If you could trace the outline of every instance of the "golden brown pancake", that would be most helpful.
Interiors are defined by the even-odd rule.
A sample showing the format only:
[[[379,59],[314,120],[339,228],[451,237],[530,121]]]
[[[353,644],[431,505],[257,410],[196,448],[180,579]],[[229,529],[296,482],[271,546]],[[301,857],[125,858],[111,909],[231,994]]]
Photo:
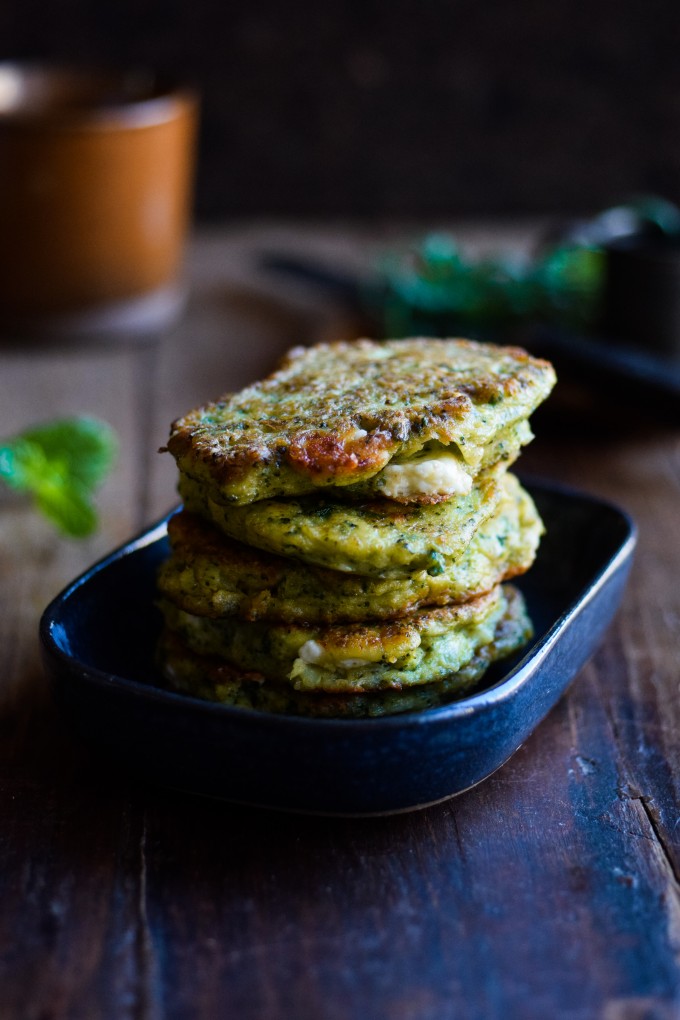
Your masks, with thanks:
[[[302,495],[337,488],[369,494],[420,502],[462,491],[479,469],[503,457],[503,436],[514,456],[531,435],[518,428],[551,390],[556,377],[550,364],[519,349],[463,340],[407,339],[403,340],[338,342],[291,350],[277,371],[262,381],[191,412],[174,422],[167,447],[176,459],[181,473],[198,482],[215,503],[241,505],[268,498]],[[404,470],[403,466],[415,458],[428,462]]]

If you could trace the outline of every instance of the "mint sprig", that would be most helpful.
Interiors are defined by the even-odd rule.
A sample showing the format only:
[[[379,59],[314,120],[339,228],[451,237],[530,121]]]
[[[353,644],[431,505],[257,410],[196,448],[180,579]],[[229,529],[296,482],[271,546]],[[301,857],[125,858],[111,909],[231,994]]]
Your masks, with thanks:
[[[603,280],[602,254],[593,248],[571,244],[556,246],[529,260],[500,256],[475,259],[465,255],[452,237],[433,233],[403,256],[393,255],[386,258],[383,267],[386,285],[384,314],[387,335],[412,335],[422,331],[436,332],[439,326],[444,333],[473,329],[504,329],[526,322],[551,321],[583,328],[593,321],[597,313]]]
[[[98,519],[93,503],[93,492],[109,471],[116,457],[118,445],[115,433],[109,425],[95,418],[82,416],[56,420],[31,428],[0,442],[0,480],[14,490],[26,492],[31,495],[38,509],[62,532],[73,537],[84,537],[96,530]]]

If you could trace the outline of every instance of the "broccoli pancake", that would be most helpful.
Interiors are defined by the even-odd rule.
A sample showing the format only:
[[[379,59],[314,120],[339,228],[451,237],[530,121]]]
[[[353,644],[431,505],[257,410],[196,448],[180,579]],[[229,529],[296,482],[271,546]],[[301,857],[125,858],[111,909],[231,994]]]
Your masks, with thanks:
[[[159,591],[189,613],[216,618],[233,614],[244,619],[291,623],[302,621],[313,623],[353,622],[369,619],[391,619],[424,606],[465,601],[492,588],[498,583],[525,572],[532,564],[543,528],[535,506],[512,474],[503,478],[501,500],[496,513],[481,525],[462,554],[435,577],[423,569],[405,578],[369,577],[302,565],[296,561],[275,556],[229,540],[201,518],[184,511],[173,516],[167,525],[173,553],[158,572]]]
[[[506,610],[507,597],[503,588],[498,586],[492,591],[462,604],[422,610],[387,622],[368,622],[321,627],[304,624],[281,625],[242,621],[234,617],[215,620],[190,614],[163,600],[160,604],[167,628],[176,633],[190,650],[200,655],[217,656],[240,670],[259,673],[268,680],[290,683],[297,690],[356,693],[389,688],[396,688],[438,681],[466,665],[478,649],[492,642],[496,627]]]
[[[161,640],[159,656],[165,679],[169,687],[182,693],[236,707],[285,714],[332,718],[376,717],[440,707],[468,692],[482,677],[490,664],[512,654],[531,637],[531,628],[521,595],[508,585],[506,610],[496,627],[492,642],[478,649],[466,665],[439,681],[401,690],[389,690],[357,694],[332,694],[297,691],[286,685],[263,681],[262,675],[243,673],[216,657],[201,656],[189,650],[172,632],[166,631]]]
[[[199,483],[217,504],[243,504],[283,496],[300,496],[328,487],[345,487],[373,480],[372,494],[415,500],[458,493],[485,460],[485,449],[526,419],[549,393],[556,379],[551,365],[516,348],[458,340],[408,339],[404,340],[340,342],[290,350],[279,369],[263,381],[192,412],[174,422],[167,447],[177,461],[180,473]],[[404,473],[402,463],[422,453],[433,443],[429,467]],[[380,474],[390,465],[403,470]]]
[[[360,503],[345,503],[314,497],[263,500],[243,506],[226,507],[206,497],[199,484],[182,479],[180,491],[187,509],[209,518],[226,534],[243,543],[275,554],[337,571],[384,577],[406,577],[422,569],[434,576],[441,575],[450,563],[463,553],[479,526],[497,510],[502,491],[500,482],[505,469],[501,464],[481,475],[469,493],[430,505],[402,505],[389,500],[378,500]]]
[[[409,457],[396,457],[380,472],[366,482],[353,484],[336,490],[337,495],[347,499],[383,497],[401,503],[429,504],[444,501],[456,494],[464,494],[471,490],[477,475],[502,461],[507,469],[518,458],[522,446],[533,440],[533,434],[527,421],[522,421],[505,429],[490,443],[484,447],[479,461],[467,462],[455,450],[436,441],[427,442],[421,451]]]

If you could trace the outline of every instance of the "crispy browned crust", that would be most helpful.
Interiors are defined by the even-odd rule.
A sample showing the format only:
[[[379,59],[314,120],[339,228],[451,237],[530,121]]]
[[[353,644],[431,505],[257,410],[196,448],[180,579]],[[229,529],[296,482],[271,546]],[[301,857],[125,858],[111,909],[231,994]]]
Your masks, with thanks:
[[[221,487],[224,499],[246,502],[276,493],[301,493],[325,485],[347,485],[373,477],[397,454],[410,454],[433,440],[461,445],[488,442],[498,430],[529,415],[554,385],[554,373],[549,363],[532,357],[521,349],[461,340],[412,339],[396,341],[344,341],[291,350],[275,373],[255,385],[193,411],[173,423],[167,447],[186,473]],[[246,491],[239,488],[248,476],[262,477]]]

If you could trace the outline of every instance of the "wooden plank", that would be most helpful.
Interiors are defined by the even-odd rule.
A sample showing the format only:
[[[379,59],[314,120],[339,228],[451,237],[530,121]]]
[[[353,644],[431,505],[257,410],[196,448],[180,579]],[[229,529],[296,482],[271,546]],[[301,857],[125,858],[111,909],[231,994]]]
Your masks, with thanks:
[[[680,727],[680,708],[677,695],[677,664],[680,612],[680,588],[677,582],[678,561],[677,522],[680,481],[676,433],[651,429],[641,423],[642,437],[571,448],[569,455],[558,460],[560,477],[624,507],[639,525],[638,548],[630,582],[617,627],[616,636],[605,644],[602,674],[603,696],[623,762],[622,783],[647,810],[677,875],[680,864],[680,846],[677,822],[680,815],[680,748],[676,737]],[[537,461],[544,474],[555,474],[556,465],[548,451],[541,452]]]
[[[120,454],[116,467],[97,497],[102,524],[96,536],[80,542],[61,537],[20,498],[3,496],[0,505],[0,818],[0,902],[3,908],[0,923],[0,1017],[65,1016],[72,1003],[72,994],[101,962],[99,925],[105,918],[102,908],[110,875],[106,853],[115,858],[119,815],[103,808],[93,787],[78,793],[77,778],[89,764],[72,742],[54,712],[40,661],[37,634],[40,613],[58,590],[96,559],[129,536],[138,525],[137,498],[145,482],[137,451],[143,405],[142,376],[143,353],[139,347],[119,345],[95,348],[37,349],[27,352],[6,348],[0,351],[0,435],[9,435],[34,423],[66,415],[92,413],[112,424],[120,439]]]

